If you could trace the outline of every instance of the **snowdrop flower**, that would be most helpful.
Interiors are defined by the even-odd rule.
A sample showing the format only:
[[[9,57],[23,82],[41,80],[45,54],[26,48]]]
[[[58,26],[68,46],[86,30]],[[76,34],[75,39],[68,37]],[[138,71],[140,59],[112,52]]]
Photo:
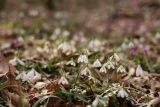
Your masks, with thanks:
[[[97,40],[91,40],[91,41],[88,46],[88,48],[96,51],[101,47],[102,43],[101,41],[96,39]]]
[[[118,54],[117,53],[113,53],[115,54],[113,55],[115,59],[117,62],[120,61],[120,58]]]
[[[84,55],[80,55],[77,61],[77,63],[84,63],[82,62],[87,63],[88,63],[88,56]]]
[[[142,65],[138,65],[136,69],[136,76],[142,76],[143,74],[143,70],[141,66]]]
[[[100,68],[100,72],[103,73],[107,73],[107,71],[104,65]]]
[[[18,64],[25,66],[25,63],[18,58],[16,57],[15,57],[9,61],[9,63],[15,66]]]
[[[92,107],[97,107],[99,103],[103,104],[103,106],[105,106],[105,102],[102,98],[102,96],[101,98],[98,94],[92,103]]]
[[[98,68],[102,66],[101,62],[97,59],[96,60],[93,64],[93,67]]]
[[[129,42],[128,44],[128,48],[133,48],[134,46],[133,42]]]
[[[106,64],[105,62],[105,67],[106,65],[108,69],[112,69],[110,68],[114,69],[115,69],[115,68],[114,64],[110,61],[109,60]]]
[[[76,65],[76,63],[72,60],[71,60],[67,62],[66,65],[70,65],[75,67]]]
[[[75,52],[76,51],[75,47],[69,44],[69,43],[63,42],[65,43],[61,43],[58,47],[58,50],[60,50],[64,53],[69,52]]]
[[[67,85],[70,83],[68,81],[63,75],[58,82],[58,84]]]
[[[126,72],[126,70],[124,66],[120,65],[117,70],[117,72],[122,72],[120,73]]]
[[[122,49],[124,50],[128,49],[128,46],[124,41],[121,46]]]
[[[96,96],[96,97],[92,103],[92,105],[93,107],[97,107],[97,106],[99,102],[99,96]]]
[[[128,95],[126,91],[122,88],[121,88],[117,95],[119,97],[123,98],[128,97]]]
[[[87,67],[81,71],[80,75],[85,75],[83,76],[91,75],[91,72],[89,68]]]
[[[23,72],[19,74],[16,78],[17,80],[21,79],[23,81],[27,81],[33,83],[34,83],[39,80],[41,79],[41,75],[34,69],[31,69],[31,70],[26,73],[27,72]]]
[[[108,59],[111,61],[116,61],[116,62],[120,61],[120,58],[118,54],[116,53],[115,53]]]

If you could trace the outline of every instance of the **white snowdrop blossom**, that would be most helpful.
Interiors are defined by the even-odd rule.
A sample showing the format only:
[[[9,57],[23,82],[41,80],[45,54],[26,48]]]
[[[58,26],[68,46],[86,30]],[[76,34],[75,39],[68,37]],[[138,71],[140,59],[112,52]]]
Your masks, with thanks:
[[[81,75],[88,76],[86,75],[91,75],[91,72],[89,68],[87,67],[81,71],[80,74]]]
[[[138,65],[136,69],[136,76],[142,76],[143,74],[143,70],[141,66],[142,65]]]
[[[18,75],[17,76],[16,78],[17,80],[22,79],[20,80],[25,81],[29,82],[34,83],[39,80],[41,79],[41,75],[34,69],[29,70],[31,71],[26,72],[24,71]]]
[[[16,57],[15,57],[9,61],[9,63],[15,66],[15,65],[19,64],[25,66],[25,63],[23,61]]]
[[[68,80],[63,76],[59,79],[58,84],[67,85],[69,84]]]
[[[114,64],[110,61],[109,60],[106,64],[105,62],[105,67],[106,65],[108,69],[112,69],[110,68],[114,69],[115,69],[115,68]]]
[[[120,65],[117,70],[117,72],[122,72],[120,73],[126,72],[126,70],[124,66]]]
[[[100,69],[99,71],[102,73],[107,73],[106,67],[103,65]]]
[[[75,68],[76,64],[73,60],[71,60],[67,62],[66,65],[74,66]]]
[[[64,53],[71,52],[75,52],[76,50],[74,46],[68,43],[64,42],[65,43],[61,43],[58,47],[58,50],[60,50]]]
[[[86,55],[80,55],[78,58],[77,63],[88,63],[88,56]]]
[[[133,48],[134,46],[133,42],[129,42],[128,44],[128,48]]]
[[[89,49],[96,51],[101,47],[102,43],[101,41],[96,39],[97,40],[91,40],[88,46]]]
[[[120,61],[120,58],[118,54],[117,53],[113,53],[115,54],[113,55],[115,59],[117,62]]]
[[[118,54],[116,53],[114,53],[109,59],[113,64],[114,61],[119,62],[120,60],[120,58]]]
[[[126,91],[122,88],[121,88],[118,93],[117,96],[123,98],[128,97],[128,95]]]
[[[99,96],[96,96],[96,97],[92,103],[92,105],[93,107],[97,107],[97,106],[99,102]]]
[[[93,64],[93,67],[98,68],[102,66],[101,62],[97,59],[96,60]]]
[[[102,100],[102,97],[98,95],[97,95],[93,102],[92,103],[92,107],[97,107],[99,103],[100,104],[104,104],[102,105],[105,106],[105,102],[103,98]]]

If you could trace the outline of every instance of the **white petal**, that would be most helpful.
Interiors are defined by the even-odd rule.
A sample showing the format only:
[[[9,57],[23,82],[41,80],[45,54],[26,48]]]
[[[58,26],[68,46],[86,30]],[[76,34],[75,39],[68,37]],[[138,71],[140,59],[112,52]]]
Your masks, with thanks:
[[[143,70],[141,66],[139,65],[138,64],[136,71],[136,76],[142,76],[143,74]]]
[[[119,97],[123,98],[128,97],[128,95],[126,91],[122,88],[121,88],[117,95]]]
[[[98,107],[97,106],[99,102],[99,97],[98,95],[92,103],[92,106],[94,107]]]
[[[68,80],[64,77],[62,76],[59,81],[58,84],[68,85],[69,84]]]
[[[101,62],[97,59],[93,64],[93,67],[97,67],[95,68],[100,67],[102,66]]]
[[[87,66],[85,69],[81,71],[80,75],[85,75],[83,76],[90,75],[91,75],[91,72],[89,68]]]
[[[107,73],[107,71],[104,65],[100,68],[100,72],[105,73]]]

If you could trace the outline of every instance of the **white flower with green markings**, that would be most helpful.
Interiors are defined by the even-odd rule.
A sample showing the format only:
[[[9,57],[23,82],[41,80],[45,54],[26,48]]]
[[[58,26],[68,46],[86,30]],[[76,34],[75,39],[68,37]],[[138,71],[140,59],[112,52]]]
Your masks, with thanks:
[[[97,60],[93,63],[93,67],[98,68],[102,66],[101,61],[100,63],[99,59],[95,59]]]
[[[117,96],[123,98],[128,97],[128,93],[122,88],[121,88],[118,93]]]
[[[143,74],[143,70],[141,66],[142,65],[138,65],[136,69],[136,76],[139,77],[137,76],[142,76]]]
[[[88,56],[86,55],[80,55],[78,58],[77,63],[88,63]]]
[[[126,72],[126,70],[124,66],[120,65],[117,70],[117,72],[121,72],[122,73]]]

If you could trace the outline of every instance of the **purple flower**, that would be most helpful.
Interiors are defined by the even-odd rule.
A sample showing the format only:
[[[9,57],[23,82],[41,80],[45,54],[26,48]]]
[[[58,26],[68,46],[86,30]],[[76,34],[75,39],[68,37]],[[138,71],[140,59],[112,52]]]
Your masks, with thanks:
[[[143,54],[146,54],[148,49],[145,47],[144,46],[141,50]]]
[[[19,46],[19,40],[18,42],[17,38],[13,38],[12,40],[11,38],[11,47],[14,48],[18,48]]]
[[[136,56],[137,52],[136,54],[136,48],[131,48],[129,51],[129,55],[134,56]]]

